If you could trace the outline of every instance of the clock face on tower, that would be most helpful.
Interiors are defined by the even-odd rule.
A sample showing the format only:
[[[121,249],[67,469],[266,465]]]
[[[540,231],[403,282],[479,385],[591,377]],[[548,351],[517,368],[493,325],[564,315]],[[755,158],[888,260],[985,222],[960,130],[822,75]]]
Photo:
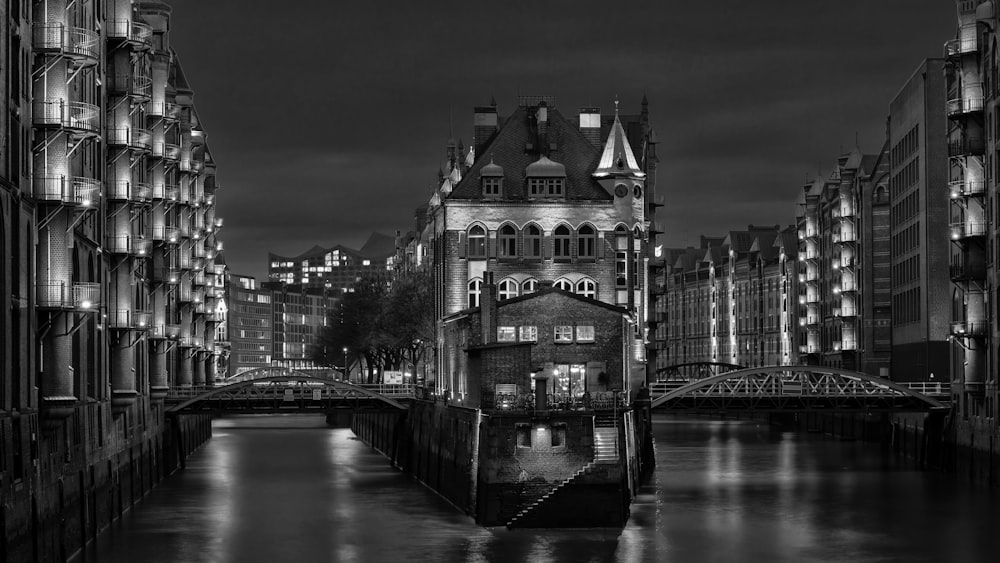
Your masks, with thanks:
[[[641,198],[642,196],[642,188],[638,185],[634,187],[633,192],[635,198]]]
[[[615,189],[615,195],[618,197],[625,197],[628,193],[628,187],[623,184],[618,184]]]

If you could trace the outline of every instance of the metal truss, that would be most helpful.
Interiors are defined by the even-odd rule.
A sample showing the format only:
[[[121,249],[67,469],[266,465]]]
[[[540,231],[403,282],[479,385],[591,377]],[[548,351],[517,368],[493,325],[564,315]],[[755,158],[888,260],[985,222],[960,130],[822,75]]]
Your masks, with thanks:
[[[205,389],[173,389],[168,395],[166,401],[173,404],[167,409],[167,413],[194,412],[274,413],[279,412],[325,412],[337,409],[390,408],[406,409],[405,405],[374,390],[350,383],[306,375],[286,369],[273,368],[284,373],[276,375],[262,375],[215,388]]]
[[[725,411],[729,410],[756,411],[804,411],[811,410],[868,412],[893,410],[922,411],[949,408],[940,402],[901,385],[863,373],[822,366],[771,366],[742,369],[690,382],[661,394],[652,394],[652,407],[662,407],[669,410],[692,411]]]

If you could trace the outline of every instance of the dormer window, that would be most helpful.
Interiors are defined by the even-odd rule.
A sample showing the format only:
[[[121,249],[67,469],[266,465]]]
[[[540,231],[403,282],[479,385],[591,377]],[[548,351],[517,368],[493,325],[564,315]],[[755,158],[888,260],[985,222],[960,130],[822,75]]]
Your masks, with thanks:
[[[529,197],[565,197],[565,181],[566,177],[565,166],[542,155],[539,160],[526,167],[525,173]]]
[[[503,178],[503,168],[496,164],[491,159],[490,163],[486,165],[481,169],[480,174],[482,185],[482,194],[484,198],[498,198],[502,196]]]

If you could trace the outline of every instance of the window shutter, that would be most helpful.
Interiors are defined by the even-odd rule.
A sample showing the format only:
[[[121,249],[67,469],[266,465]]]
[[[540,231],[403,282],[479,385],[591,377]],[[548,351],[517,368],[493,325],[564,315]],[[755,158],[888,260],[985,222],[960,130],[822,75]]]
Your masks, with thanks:
[[[595,256],[596,258],[600,259],[604,258],[605,254],[605,239],[603,230],[597,233],[597,239],[596,243]]]
[[[551,259],[553,254],[554,235],[545,236],[543,233],[542,238],[542,249],[543,259]]]
[[[498,231],[489,231],[487,235],[487,258],[497,258],[497,243]]]
[[[458,251],[458,255],[461,259],[466,257],[467,244],[466,241],[466,232],[458,232],[458,244],[459,248]]]

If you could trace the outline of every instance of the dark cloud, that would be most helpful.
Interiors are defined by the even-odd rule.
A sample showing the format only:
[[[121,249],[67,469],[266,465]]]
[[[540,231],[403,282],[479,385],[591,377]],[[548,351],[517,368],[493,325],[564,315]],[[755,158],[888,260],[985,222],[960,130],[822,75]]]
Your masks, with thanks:
[[[901,0],[652,2],[609,3],[592,1],[418,2],[338,2],[307,0],[280,3],[243,0],[169,0],[173,6],[172,39],[193,88],[220,174],[219,214],[225,217],[226,260],[239,272],[265,276],[267,251],[294,256],[315,244],[360,246],[372,230],[387,233],[412,228],[413,209],[428,199],[448,136],[471,139],[471,109],[495,96],[502,114],[512,110],[518,94],[550,94],[567,115],[588,104],[610,110],[617,95],[625,112],[636,112],[643,93],[649,97],[652,119],[660,140],[658,190],[666,205],[657,216],[666,244],[693,244],[699,236],[752,224],[786,224],[794,219],[794,203],[806,178],[831,167],[839,153],[857,144],[870,153],[880,149],[889,102],[923,58],[939,56],[955,25],[954,3]]]

